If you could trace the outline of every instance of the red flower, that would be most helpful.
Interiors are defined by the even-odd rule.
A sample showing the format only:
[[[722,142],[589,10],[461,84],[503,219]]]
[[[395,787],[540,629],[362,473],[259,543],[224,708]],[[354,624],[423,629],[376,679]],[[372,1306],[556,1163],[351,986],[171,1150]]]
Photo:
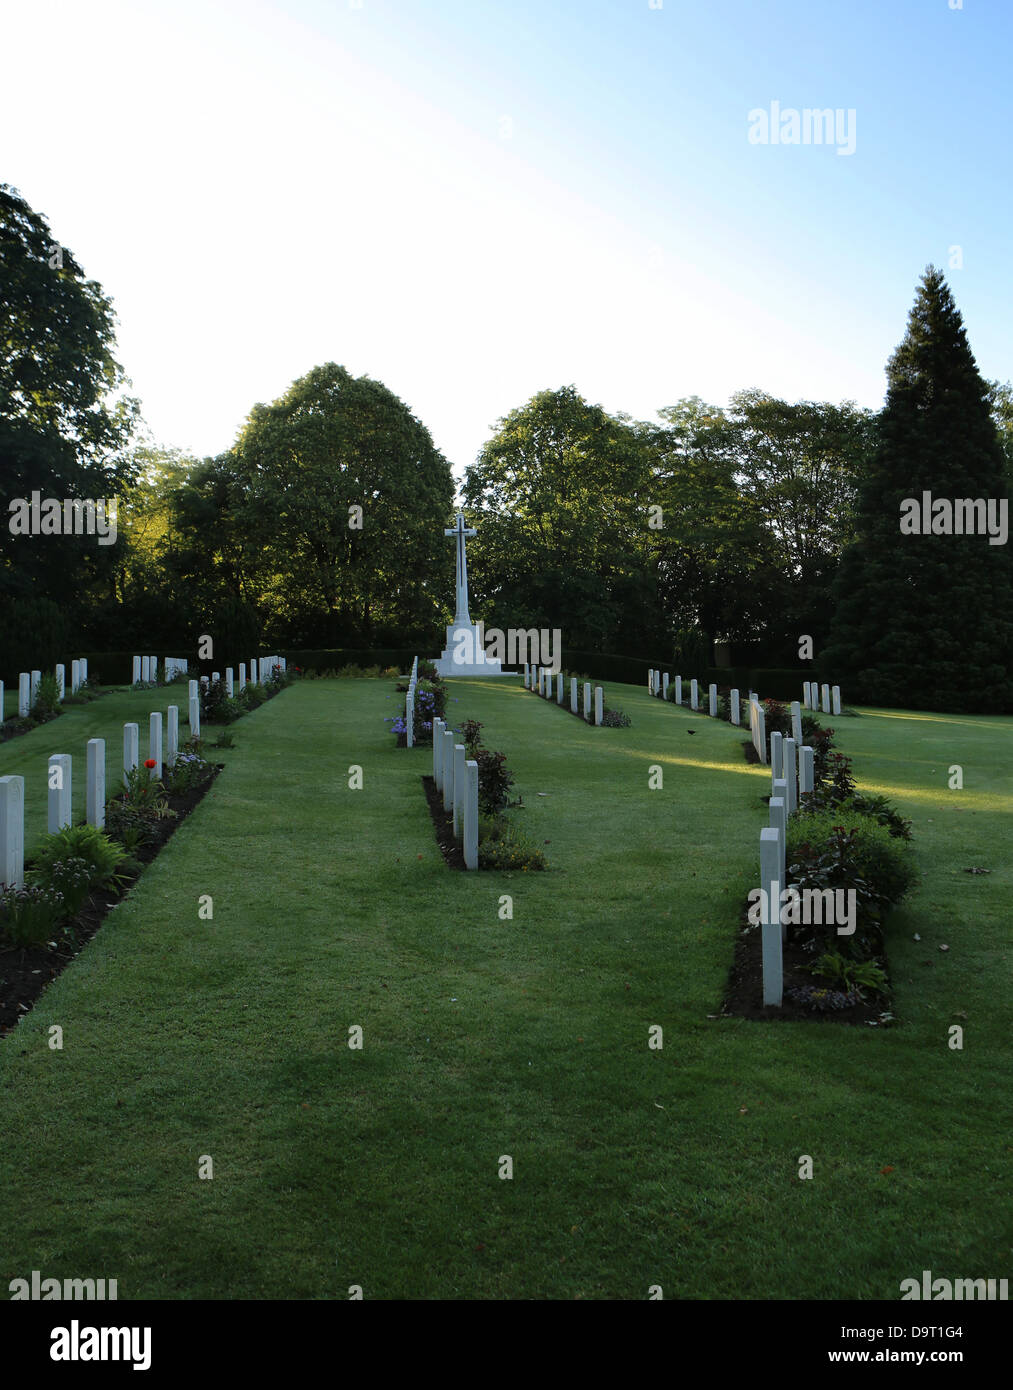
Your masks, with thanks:
[[[156,759],[150,759],[150,758],[145,761],[144,766],[149,769],[154,769],[157,765]]]

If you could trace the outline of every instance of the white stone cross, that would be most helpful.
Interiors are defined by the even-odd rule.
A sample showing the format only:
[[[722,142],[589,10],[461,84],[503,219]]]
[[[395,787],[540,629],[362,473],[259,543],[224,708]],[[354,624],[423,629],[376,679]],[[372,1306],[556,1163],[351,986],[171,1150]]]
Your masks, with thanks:
[[[455,527],[445,530],[445,536],[456,538],[456,609],[454,626],[470,626],[471,622],[468,610],[468,596],[466,550],[466,537],[477,535],[476,529],[467,529],[463,513],[458,512]]]

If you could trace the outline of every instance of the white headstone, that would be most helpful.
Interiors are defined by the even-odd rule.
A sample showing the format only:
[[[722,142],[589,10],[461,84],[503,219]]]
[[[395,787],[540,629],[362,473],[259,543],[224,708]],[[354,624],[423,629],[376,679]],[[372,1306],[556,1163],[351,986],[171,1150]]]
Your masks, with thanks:
[[[87,751],[86,821],[102,830],[105,822],[105,740],[100,738],[88,739]]]
[[[760,886],[765,893],[766,907],[761,919],[761,947],[764,1006],[780,1006],[782,1002],[783,972],[782,935],[780,921],[780,895],[781,891],[780,870],[781,851],[779,841],[781,832],[775,827],[761,829],[760,837]]]
[[[583,718],[590,723],[591,715],[591,687],[589,683],[585,682],[583,688]]]
[[[531,671],[529,663],[524,663],[524,687],[528,690],[530,687]]]
[[[473,870],[478,868],[478,761],[468,760],[466,764],[463,850],[466,869]]]
[[[709,685],[708,695],[709,701],[709,713],[710,717],[717,717],[717,685],[713,683]]]
[[[150,657],[145,655],[140,658],[140,680],[147,683],[150,679]],[[133,661],[138,662],[136,656]]]
[[[162,721],[161,711],[149,713],[149,739],[148,760],[155,760],[156,766],[152,771],[153,779],[161,779],[163,774]]]
[[[9,776],[0,777],[0,884],[20,888],[24,886],[24,776]]]
[[[127,785],[127,775],[138,767],[139,753],[139,725],[135,723],[125,723],[123,727],[123,759],[124,785]]]
[[[452,730],[445,728],[442,734],[443,748],[443,807],[445,811],[451,811],[453,806],[454,784],[454,734]]]
[[[228,698],[233,698],[234,694],[234,673],[232,667],[227,667],[225,674],[225,685]]]
[[[797,761],[797,744],[795,738],[785,738],[783,745],[783,755],[782,762],[784,779],[787,784],[787,812],[789,816],[796,811],[798,802]]]
[[[775,730],[770,734],[770,761],[772,777],[775,781],[782,776],[782,736],[780,732]]]
[[[188,703],[188,721],[190,729],[190,738],[195,739],[200,738],[200,701],[196,698],[191,698]]]
[[[58,701],[63,702],[65,695],[65,666],[62,662],[55,665],[55,674],[57,689]],[[0,700],[0,722],[2,722],[2,700]]]
[[[792,727],[793,736],[797,745],[801,745],[802,738],[801,719],[801,707],[799,701],[793,701],[790,706]]]
[[[433,779],[437,789],[442,791],[442,734],[445,722],[439,717],[434,717],[432,722],[433,746]]]
[[[803,745],[799,751],[800,758],[799,767],[799,799],[814,790],[814,751],[811,746]]]
[[[30,673],[20,672],[19,677],[18,712],[20,718],[27,717],[31,709],[31,680]]]
[[[37,700],[41,679],[41,670],[33,670],[31,673],[31,705],[33,708]]]
[[[167,711],[166,744],[166,763],[170,768],[174,767],[178,756],[178,717],[179,711],[177,705],[169,705]]]
[[[87,658],[81,658],[79,663],[80,675],[81,684],[87,683],[88,679],[88,663]]]
[[[454,787],[453,794],[453,829],[455,838],[463,838],[463,829],[465,805],[466,757],[466,750],[464,744],[454,744],[453,750]]]
[[[670,676],[667,672],[663,674],[662,681],[662,697],[666,702],[668,698],[668,690],[670,682]]]
[[[695,712],[698,708],[698,703],[699,695],[697,678],[691,679],[691,707]]]
[[[833,715],[838,716],[842,713],[841,698],[841,694],[839,685],[834,685],[831,690],[832,702],[832,711]]]
[[[767,749],[765,725],[765,712],[757,700],[755,704],[756,714],[756,728],[757,750],[760,762],[766,765],[767,761]]]
[[[675,680],[675,703],[681,707],[683,698],[682,693],[682,679],[681,675],[676,675]]]
[[[64,827],[72,825],[72,757],[68,754],[52,754],[49,759],[48,820],[48,831],[51,835]]]
[[[740,694],[738,688],[731,690],[731,723],[736,726],[740,726]]]
[[[212,683],[217,684],[221,682],[221,672],[214,671],[212,674]]]
[[[571,677],[570,684],[570,702],[571,710],[574,714],[578,714],[578,683],[576,677]]]
[[[239,664],[239,668],[238,687],[240,692],[244,691],[246,684],[246,666],[245,662]]]
[[[654,678],[654,672],[653,668],[649,668],[647,675],[647,685],[649,694],[653,695],[655,691]]]
[[[81,683],[80,660],[74,659],[71,664],[71,694],[77,693]]]
[[[601,726],[603,719],[603,690],[599,685],[595,690],[594,694],[595,698],[595,715],[594,720],[595,726]]]
[[[785,863],[787,828],[787,814],[786,801],[783,794],[784,788],[783,782],[777,782],[776,787],[779,794],[772,797],[769,802],[769,824],[779,831],[779,880],[781,884],[785,885]],[[781,928],[782,940],[786,935],[786,928]]]
[[[199,683],[197,679],[189,679],[188,686],[188,700],[199,699]]]
[[[562,672],[558,672],[556,679],[556,698],[557,704],[562,705],[564,701],[564,678]]]
[[[414,683],[410,683],[406,698],[405,715],[405,725],[406,747],[410,748],[414,747],[414,716],[415,694]]]
[[[822,712],[829,715],[831,711],[830,694],[830,689],[828,684],[824,683],[821,688],[822,704]]]
[[[810,708],[810,685],[808,680],[803,682],[803,699],[802,703],[805,708]]]

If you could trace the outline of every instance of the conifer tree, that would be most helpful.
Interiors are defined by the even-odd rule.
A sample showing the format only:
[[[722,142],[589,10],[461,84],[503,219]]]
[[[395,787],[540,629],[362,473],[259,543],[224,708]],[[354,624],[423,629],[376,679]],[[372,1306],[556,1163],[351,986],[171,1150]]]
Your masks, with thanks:
[[[918,289],[905,337],[888,364],[888,395],[879,422],[877,446],[859,483],[855,538],[843,555],[835,590],[836,605],[829,643],[820,660],[825,676],[844,685],[850,697],[870,704],[999,713],[1013,710],[1013,585],[1010,547],[1004,534],[953,534],[959,499],[990,502],[996,520],[1009,508],[1003,453],[990,410],[989,387],[979,373],[949,287],[938,269],[928,268]]]

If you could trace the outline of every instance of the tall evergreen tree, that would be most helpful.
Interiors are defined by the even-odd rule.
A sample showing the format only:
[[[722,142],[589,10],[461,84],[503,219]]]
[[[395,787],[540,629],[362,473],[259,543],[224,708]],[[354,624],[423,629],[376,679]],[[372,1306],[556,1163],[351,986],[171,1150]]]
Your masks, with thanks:
[[[837,581],[835,618],[821,666],[856,698],[873,703],[920,708],[1000,712],[1013,710],[1013,578],[1009,544],[991,544],[989,535],[946,533],[946,506],[930,507],[930,533],[911,534],[907,499],[917,499],[919,515],[927,492],[934,503],[974,498],[1009,504],[1003,452],[990,411],[990,389],[979,373],[959,314],[942,274],[930,266],[918,289],[905,337],[888,364],[888,387],[877,447],[859,487],[855,538],[844,554]]]

